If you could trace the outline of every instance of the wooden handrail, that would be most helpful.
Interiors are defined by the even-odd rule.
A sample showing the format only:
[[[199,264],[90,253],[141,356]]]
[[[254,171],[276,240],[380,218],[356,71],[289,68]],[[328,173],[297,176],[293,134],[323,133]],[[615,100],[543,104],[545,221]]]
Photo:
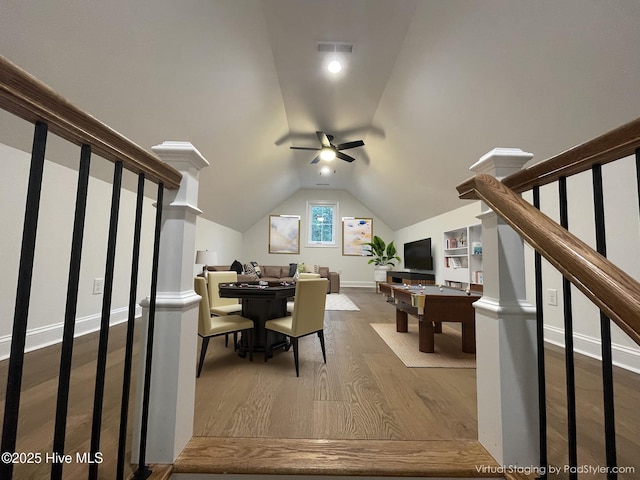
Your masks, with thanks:
[[[482,200],[502,218],[548,261],[578,288],[640,346],[640,283],[526,201],[519,195],[490,175],[480,174],[464,184],[464,192],[473,192],[474,197]]]
[[[55,92],[51,88],[0,55],[0,107],[17,116],[32,123],[39,121],[46,123],[50,131],[77,145],[89,144],[93,152],[112,162],[122,161],[125,168],[137,174],[143,172],[146,178],[156,183],[163,183],[166,188],[175,189],[180,185],[181,173],[117,132],[83,111]]]
[[[596,164],[605,164],[633,154],[640,146],[640,118],[639,118],[587,142],[576,146],[551,158],[529,167],[502,179],[502,183],[518,194],[529,190],[536,186],[540,186],[555,182],[561,177],[568,177],[589,170]],[[470,186],[471,178],[459,186],[460,198],[469,199],[478,199]]]

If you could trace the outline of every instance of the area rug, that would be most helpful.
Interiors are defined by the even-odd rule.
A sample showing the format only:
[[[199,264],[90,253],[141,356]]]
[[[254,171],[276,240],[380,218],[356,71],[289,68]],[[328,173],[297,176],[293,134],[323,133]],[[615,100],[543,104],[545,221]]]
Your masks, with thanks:
[[[396,323],[377,323],[371,325],[378,334],[404,364],[408,367],[472,368],[476,366],[475,355],[462,352],[461,332],[443,324],[443,333],[435,335],[435,353],[426,353],[418,351],[418,323],[409,323],[407,333],[396,332]]]
[[[326,296],[326,301],[325,310],[344,311],[359,311],[359,309],[347,295],[343,294],[337,294],[333,293]]]

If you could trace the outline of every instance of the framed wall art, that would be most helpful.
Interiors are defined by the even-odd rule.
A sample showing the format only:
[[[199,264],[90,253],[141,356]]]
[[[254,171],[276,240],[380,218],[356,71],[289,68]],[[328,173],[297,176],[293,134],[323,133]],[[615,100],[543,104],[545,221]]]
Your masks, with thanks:
[[[372,241],[372,218],[343,218],[343,236],[342,240],[343,246],[343,255],[348,256],[364,256],[371,255],[369,248],[362,245]]]
[[[269,215],[269,240],[268,247],[269,253],[278,254],[299,254],[300,250],[300,216],[296,215]]]

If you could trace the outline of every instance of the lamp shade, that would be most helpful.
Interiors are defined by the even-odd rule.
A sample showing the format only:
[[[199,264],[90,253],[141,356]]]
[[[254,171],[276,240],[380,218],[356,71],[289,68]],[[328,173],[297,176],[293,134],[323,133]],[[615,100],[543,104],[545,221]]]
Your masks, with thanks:
[[[198,250],[196,256],[195,263],[203,265],[217,265],[218,261],[217,253],[214,251],[202,250]]]

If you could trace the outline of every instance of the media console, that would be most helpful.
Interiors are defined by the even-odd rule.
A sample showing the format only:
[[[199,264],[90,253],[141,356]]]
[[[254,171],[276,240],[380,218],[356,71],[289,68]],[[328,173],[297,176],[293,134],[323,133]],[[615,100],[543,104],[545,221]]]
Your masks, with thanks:
[[[435,284],[435,275],[432,273],[424,273],[408,271],[387,271],[387,283],[412,284],[422,284],[424,285]]]

